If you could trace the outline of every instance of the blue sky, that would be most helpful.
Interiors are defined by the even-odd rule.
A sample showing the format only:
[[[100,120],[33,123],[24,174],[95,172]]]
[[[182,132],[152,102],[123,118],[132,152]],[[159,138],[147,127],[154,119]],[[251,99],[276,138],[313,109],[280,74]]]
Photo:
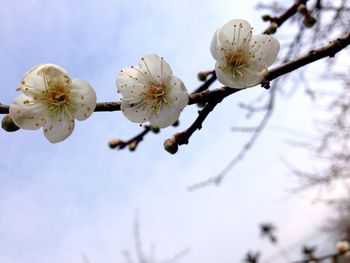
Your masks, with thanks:
[[[128,138],[139,131],[139,126],[128,121],[119,112],[107,113],[96,113],[86,121],[77,123],[73,133],[66,141],[54,145],[47,142],[41,131],[20,131],[10,134],[0,130],[0,143],[2,150],[0,161],[0,263],[82,262],[82,254],[86,254],[92,262],[123,262],[122,251],[126,249],[133,253],[132,227],[136,209],[140,212],[142,237],[146,248],[155,243],[158,258],[168,258],[185,248],[190,248],[192,252],[180,262],[238,262],[247,250],[263,248],[269,256],[275,252],[258,238],[258,224],[265,220],[278,223],[284,244],[290,244],[314,232],[325,210],[323,206],[311,206],[309,194],[291,195],[286,191],[295,182],[289,171],[280,161],[282,157],[306,165],[308,156],[285,144],[286,135],[268,129],[244,161],[239,164],[219,188],[211,187],[192,193],[186,191],[187,186],[217,174],[231,159],[244,142],[246,136],[230,132],[230,127],[244,123],[244,114],[236,106],[238,102],[248,101],[262,91],[257,88],[244,91],[220,104],[205,123],[203,129],[194,135],[188,146],[182,146],[175,156],[170,155],[162,149],[162,142],[176,131],[184,129],[195,119],[197,109],[193,107],[184,110],[179,128],[168,128],[157,135],[149,135],[134,153],[110,150],[106,145],[110,138]],[[98,101],[114,101],[119,99],[115,86],[116,74],[121,68],[137,64],[142,55],[156,53],[164,57],[172,67],[174,74],[182,79],[190,91],[199,85],[196,76],[198,71],[213,68],[214,63],[209,50],[211,38],[216,29],[233,18],[244,18],[252,23],[256,34],[266,27],[260,20],[260,13],[254,9],[255,1],[247,1],[238,7],[234,2],[225,0],[189,1],[182,0],[156,1],[68,1],[28,0],[24,1],[1,1],[0,20],[0,75],[1,81],[0,102],[9,105],[17,94],[15,90],[23,74],[32,67],[41,63],[55,63],[66,69],[72,77],[88,80],[96,90]],[[303,132],[310,133],[312,120],[311,104],[298,92],[292,101],[280,101],[270,127],[303,127]],[[306,214],[311,222],[302,221]]]

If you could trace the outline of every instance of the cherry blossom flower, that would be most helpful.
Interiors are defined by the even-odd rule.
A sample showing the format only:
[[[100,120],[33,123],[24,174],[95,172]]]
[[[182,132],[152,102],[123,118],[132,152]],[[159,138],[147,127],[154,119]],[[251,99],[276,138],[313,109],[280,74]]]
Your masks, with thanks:
[[[268,66],[272,65],[276,58],[279,51],[279,42],[271,36],[262,34],[260,35],[252,36],[252,28],[248,22],[244,20],[232,20],[216,31],[211,43],[211,52],[216,61],[215,71],[218,79],[222,84],[232,88],[241,89],[254,86],[260,83],[266,74]]]
[[[96,94],[88,82],[78,79],[71,80],[67,72],[62,68],[53,64],[42,64],[33,68],[26,73],[21,82],[21,86],[16,90],[24,92],[23,94],[15,98],[14,102],[10,105],[10,114],[16,125],[23,129],[34,130],[43,127],[45,137],[52,143],[56,143],[64,140],[71,134],[74,128],[74,119],[81,120],[87,119],[93,112],[96,105]]]
[[[182,81],[178,78],[172,75],[172,71],[168,63],[162,58],[155,54],[151,54],[142,58],[138,66],[125,68],[121,70],[117,77],[117,90],[123,95],[121,106],[122,112],[130,121],[138,123],[143,123],[147,121],[152,125],[160,128],[164,128],[173,124],[178,120],[181,111],[188,103],[189,97],[186,89]]]

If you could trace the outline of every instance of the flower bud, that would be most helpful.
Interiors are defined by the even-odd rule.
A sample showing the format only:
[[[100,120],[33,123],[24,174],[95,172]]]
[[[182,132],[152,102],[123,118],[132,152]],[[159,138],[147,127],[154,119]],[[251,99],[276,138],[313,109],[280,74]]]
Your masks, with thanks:
[[[116,139],[113,139],[108,142],[110,143],[108,143],[110,148],[113,149],[114,149],[122,145],[124,142],[120,140]]]
[[[156,126],[151,125],[150,128],[151,131],[156,134],[160,132],[160,128]]]
[[[336,249],[338,253],[343,253],[341,254],[345,253],[344,256],[346,258],[350,258],[350,243],[347,241],[340,241],[336,243]]]
[[[304,15],[308,13],[308,12],[307,8],[305,4],[300,4],[297,9],[297,10],[299,13]]]
[[[270,15],[266,14],[263,14],[265,15],[261,15],[263,16],[261,17],[263,21],[270,21],[272,19]]]
[[[130,151],[135,151],[138,143],[136,142],[138,141],[132,141],[132,142],[128,144],[128,147]]]
[[[208,74],[208,72],[202,72],[204,71],[200,72],[197,74],[198,80],[202,81],[206,81]]]
[[[169,152],[169,153],[174,154],[176,153],[178,149],[178,145],[174,137],[173,137],[171,138],[170,138],[164,141],[164,149]]]
[[[302,252],[307,258],[308,259],[313,260],[311,259],[315,259],[315,255],[316,247],[312,247],[304,246],[302,250]]]
[[[309,17],[305,17],[303,21],[303,23],[306,28],[310,28],[314,26],[315,25],[317,21],[315,17],[311,16],[307,16]]]
[[[11,116],[9,115],[5,115],[3,119],[2,120],[1,126],[4,130],[8,132],[12,132],[16,131],[20,129],[14,122]]]
[[[278,25],[276,22],[272,22],[270,26],[267,31],[268,31],[269,34],[273,34],[277,31]]]
[[[350,243],[347,241],[338,241],[336,245],[335,244],[335,249],[336,249],[338,253],[343,253],[348,250],[350,250]]]

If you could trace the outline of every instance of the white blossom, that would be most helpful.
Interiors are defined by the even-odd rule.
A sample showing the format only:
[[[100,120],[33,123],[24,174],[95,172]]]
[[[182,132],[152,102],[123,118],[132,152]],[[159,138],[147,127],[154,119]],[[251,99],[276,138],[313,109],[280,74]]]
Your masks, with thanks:
[[[347,252],[343,255],[345,256],[343,257],[350,258],[350,243],[347,241],[338,241],[336,244],[336,249],[338,253],[342,253]]]
[[[232,20],[216,31],[211,43],[211,52],[216,61],[215,71],[218,79],[221,83],[229,87],[239,89],[255,86],[261,82],[266,74],[268,66],[272,65],[276,58],[279,51],[279,42],[271,36],[262,34],[260,35],[252,36],[252,28],[248,22],[244,20]]]
[[[138,123],[143,123],[147,121],[152,125],[162,128],[172,125],[177,121],[182,110],[188,103],[189,97],[186,89],[182,81],[178,78],[172,75],[172,71],[168,63],[162,58],[155,54],[151,54],[142,58],[138,66],[125,68],[120,71],[117,77],[117,89],[123,96],[121,104],[121,108],[123,113],[130,121]]]
[[[24,92],[23,94],[15,98],[14,102],[10,105],[10,113],[16,125],[23,129],[36,130],[43,126],[44,135],[50,142],[55,143],[62,141],[68,137],[72,132],[74,128],[74,119],[81,120],[87,119],[94,111],[96,104],[96,94],[88,82],[78,79],[71,80],[67,72],[62,68],[53,64],[42,64],[33,68],[26,73],[21,82],[21,86],[16,90]]]

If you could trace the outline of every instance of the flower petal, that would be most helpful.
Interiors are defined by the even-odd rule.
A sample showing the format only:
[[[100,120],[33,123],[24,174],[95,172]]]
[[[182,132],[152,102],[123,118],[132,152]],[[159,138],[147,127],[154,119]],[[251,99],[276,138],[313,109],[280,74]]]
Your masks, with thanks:
[[[246,83],[243,80],[242,82],[242,77],[238,76],[237,75],[234,79],[233,76],[233,72],[228,70],[225,70],[223,69],[224,67],[218,63],[217,62],[215,66],[215,70],[217,77],[218,81],[225,85],[231,88],[238,89],[242,89],[248,87]]]
[[[39,65],[34,68],[27,73],[24,78],[34,75],[39,76],[44,76],[44,73],[47,77],[51,78],[60,77],[64,75],[68,75],[67,71],[66,71],[61,67],[55,64],[43,64]]]
[[[188,92],[182,81],[178,78],[174,76],[172,76],[169,82],[167,97],[168,102],[174,106],[172,107],[175,107],[181,110],[188,104],[189,98]]]
[[[264,34],[261,35],[253,36],[251,41],[250,48],[251,52],[255,54],[255,58],[266,64],[266,66],[268,66],[272,65],[275,60],[276,60],[280,47],[279,41],[277,40],[273,37],[268,35],[262,35]]]
[[[14,101],[10,106],[9,112],[14,121],[17,126],[23,129],[35,130],[41,127],[46,118],[48,114],[46,106],[36,101],[31,97],[30,97],[23,94],[17,97],[16,97]]]
[[[238,48],[247,48],[251,40],[252,34],[252,29],[250,25],[247,21],[240,19],[234,19],[236,20],[232,20],[227,23],[222,27],[220,29],[218,33],[218,41],[225,45],[226,47],[227,48],[230,44],[233,49]]]
[[[224,66],[221,64],[219,64],[218,61],[215,65],[215,70],[218,81],[224,85],[229,87],[236,88],[237,88],[237,84],[233,81],[232,74],[232,72],[227,70],[223,70]]]
[[[44,92],[45,90],[46,84],[45,86],[44,78],[40,76],[32,75],[24,78],[23,78],[21,87],[20,88],[21,91],[26,95],[31,97],[35,97],[38,96]]]
[[[87,81],[78,79],[74,79],[73,81],[72,79],[71,99],[72,103],[73,104],[75,108],[75,112],[73,113],[74,117],[75,118],[81,121],[87,119],[93,112],[96,106],[96,94],[94,90]]]
[[[254,61],[248,65],[248,67],[242,69],[242,76],[240,76],[240,80],[243,84],[244,82],[245,87],[252,87],[257,85],[261,83],[265,76],[267,72],[267,68],[263,62],[259,61]]]
[[[64,69],[57,65],[53,64],[41,64],[29,70],[24,76],[21,82],[22,84],[20,88],[22,92],[28,96],[33,97],[39,96],[41,93],[47,89],[47,79],[57,77],[61,77],[65,74],[68,78],[68,73]]]
[[[52,143],[57,143],[62,141],[68,137],[72,132],[74,128],[74,120],[66,111],[62,110],[55,115],[55,118],[48,118],[46,122],[45,122],[43,126],[44,130],[44,134],[47,139]]]
[[[168,104],[164,104],[161,108],[159,112],[160,113],[155,114],[149,119],[149,123],[154,126],[161,128],[164,128],[169,126],[173,124],[178,120],[181,110],[171,107],[172,106]]]
[[[215,33],[213,37],[211,42],[210,49],[211,53],[214,58],[214,59],[218,60],[219,59],[218,55],[217,44],[218,40],[218,36],[219,28]]]
[[[154,81],[167,81],[172,74],[172,71],[169,64],[161,57],[155,54],[151,54],[143,57],[139,63],[139,67],[142,73],[149,76]]]
[[[243,75],[240,79],[241,82],[245,84],[243,85],[246,87],[252,87],[257,85],[261,83],[265,76],[267,72],[267,70],[262,71],[258,72],[254,71],[249,71],[248,69],[244,71]]]
[[[126,118],[127,118],[131,121],[137,123],[142,123],[148,120],[152,115],[154,110],[152,108],[145,104],[142,97],[131,99],[130,100],[123,98],[121,105],[121,109]]]
[[[211,52],[216,61],[221,64],[226,64],[227,58],[226,60],[227,55],[233,52],[232,47],[221,43],[222,42],[217,41],[215,45],[212,41],[212,46],[210,47],[214,50],[211,50]],[[215,47],[215,51],[214,49]],[[215,58],[214,56],[215,54]],[[213,40],[214,42],[214,39]]]
[[[166,97],[166,103],[164,102],[161,107],[158,113],[154,114],[149,120],[150,124],[156,126],[160,128],[164,128],[169,126],[173,124],[178,120],[180,113],[185,106],[187,106],[189,100],[189,96],[187,91],[183,83],[178,77],[172,76],[168,84],[168,93]]]
[[[140,70],[136,67],[128,67],[123,69],[118,73],[118,74],[116,83],[118,91],[119,92],[121,93],[123,97],[127,97],[128,98],[136,96],[140,96],[140,95],[146,87],[148,83],[150,80],[140,73]]]

